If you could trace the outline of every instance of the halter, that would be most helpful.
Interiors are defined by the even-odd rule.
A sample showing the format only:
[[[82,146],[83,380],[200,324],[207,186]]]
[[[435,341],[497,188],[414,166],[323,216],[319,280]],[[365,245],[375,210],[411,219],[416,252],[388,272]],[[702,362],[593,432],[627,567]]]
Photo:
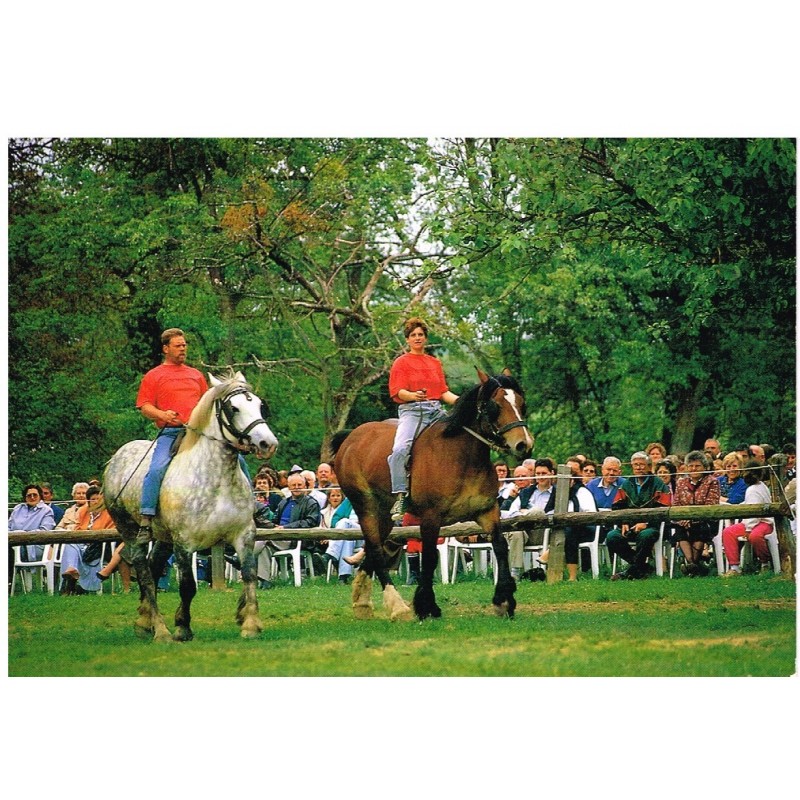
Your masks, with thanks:
[[[482,386],[479,394],[477,420],[479,429],[483,429],[489,438],[485,438],[476,432],[464,426],[464,430],[490,447],[498,453],[511,454],[511,449],[504,439],[503,434],[517,427],[527,428],[527,424],[521,420],[514,421],[499,428],[494,425],[494,418],[498,414],[492,415],[489,410],[491,405],[499,409],[498,405],[491,399],[495,390],[504,388],[497,378],[491,377],[487,383]]]
[[[215,409],[218,422],[224,435],[228,434],[237,441],[239,449],[248,449],[253,445],[248,435],[253,428],[262,423],[267,424],[263,416],[265,412],[265,403],[261,403],[261,412],[262,416],[252,422],[242,432],[233,425],[233,418],[236,412],[230,401],[236,395],[244,394],[249,402],[254,397],[248,388],[240,387],[229,392],[222,398],[218,398],[215,402]],[[226,437],[225,442],[231,443],[230,439]]]

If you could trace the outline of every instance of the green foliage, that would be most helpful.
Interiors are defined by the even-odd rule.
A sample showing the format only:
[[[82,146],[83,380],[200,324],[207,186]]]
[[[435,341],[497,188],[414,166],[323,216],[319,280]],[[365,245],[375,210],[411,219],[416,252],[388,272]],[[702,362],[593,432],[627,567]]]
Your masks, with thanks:
[[[132,406],[139,380],[160,358],[158,333],[176,324],[189,334],[191,362],[207,370],[236,364],[266,397],[280,446],[277,466],[318,461],[335,429],[396,413],[385,393],[388,368],[403,346],[399,323],[412,311],[428,318],[455,391],[473,384],[473,364],[492,372],[508,366],[527,390],[538,453],[562,458],[573,452],[628,454],[654,438],[683,451],[712,433],[729,445],[739,439],[779,442],[794,438],[796,144],[790,139],[469,139],[440,141],[323,138],[317,139],[119,139],[11,140],[9,147],[9,471],[12,487],[33,478],[53,480],[60,495],[76,480],[95,475],[120,443],[154,433]]]

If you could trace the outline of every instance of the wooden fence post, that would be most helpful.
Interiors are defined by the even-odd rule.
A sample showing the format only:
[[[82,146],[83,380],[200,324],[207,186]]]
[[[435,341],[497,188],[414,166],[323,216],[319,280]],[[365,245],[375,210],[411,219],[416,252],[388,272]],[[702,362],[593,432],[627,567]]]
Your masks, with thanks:
[[[796,567],[796,542],[791,530],[789,521],[786,516],[779,515],[774,517],[774,529],[777,534],[781,571],[784,577],[794,578]],[[786,495],[783,489],[786,482],[786,456],[782,454],[775,454],[770,458],[769,483],[771,495],[773,502],[787,505]]]
[[[549,584],[562,581],[565,562],[564,548],[565,544],[565,527],[555,527],[551,532],[549,542],[549,555],[547,569],[547,583]],[[567,465],[559,464],[556,481],[555,514],[565,513],[568,507],[571,470]]]
[[[222,590],[226,589],[225,575],[224,546],[219,544],[211,547],[211,571],[212,579],[210,588],[216,590]]]

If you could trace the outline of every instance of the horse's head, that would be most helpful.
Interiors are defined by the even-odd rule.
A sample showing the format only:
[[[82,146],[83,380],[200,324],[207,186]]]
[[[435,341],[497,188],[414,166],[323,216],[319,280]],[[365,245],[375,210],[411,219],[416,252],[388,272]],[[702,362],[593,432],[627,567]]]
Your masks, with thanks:
[[[216,414],[221,431],[226,440],[238,449],[257,453],[261,458],[270,459],[276,450],[279,443],[264,418],[266,414],[266,404],[254,393],[240,371],[231,380],[223,381],[209,374],[210,387],[217,393],[215,402]]]
[[[477,372],[480,380],[477,397],[477,424],[480,432],[498,447],[520,458],[527,457],[532,451],[534,440],[525,421],[527,413],[524,397],[520,386],[506,368],[501,375],[490,377],[478,368]]]

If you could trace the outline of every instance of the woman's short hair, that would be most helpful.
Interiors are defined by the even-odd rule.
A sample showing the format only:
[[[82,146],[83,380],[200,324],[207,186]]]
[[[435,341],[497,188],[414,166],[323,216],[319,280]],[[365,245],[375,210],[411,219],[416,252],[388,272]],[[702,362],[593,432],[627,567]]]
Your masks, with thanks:
[[[416,328],[422,328],[426,336],[428,335],[428,328],[425,322],[419,317],[412,317],[405,321],[403,328],[404,336],[407,339]]]
[[[693,450],[686,454],[685,462],[687,465],[692,462],[698,462],[702,463],[704,471],[710,471],[712,467],[712,463],[711,460],[705,452],[700,450]]]
[[[738,452],[732,451],[725,455],[723,459],[723,468],[726,469],[730,466],[735,465],[736,469],[741,470],[744,464],[744,459]]]

